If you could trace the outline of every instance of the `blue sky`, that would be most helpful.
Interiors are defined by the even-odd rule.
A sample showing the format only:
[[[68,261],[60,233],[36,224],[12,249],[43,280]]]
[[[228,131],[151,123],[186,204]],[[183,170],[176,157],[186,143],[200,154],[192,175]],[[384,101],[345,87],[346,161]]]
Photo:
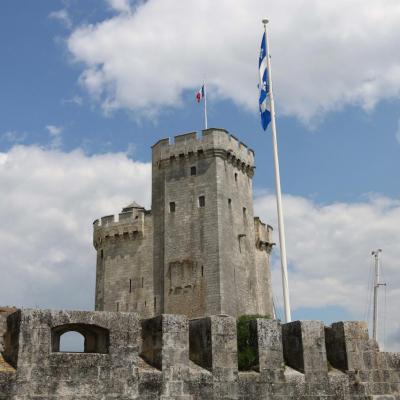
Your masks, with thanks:
[[[340,1],[343,19],[322,0],[312,9],[312,1],[304,0],[300,10],[287,0],[279,5],[257,0],[228,2],[219,2],[190,0],[183,5],[176,0],[137,2],[118,0],[80,2],[75,0],[30,2],[18,0],[3,0],[0,6],[0,45],[2,56],[0,67],[0,154],[5,161],[1,165],[0,180],[5,188],[3,206],[13,218],[2,227],[9,240],[4,242],[2,251],[12,254],[15,250],[11,236],[18,237],[23,231],[29,237],[39,235],[43,241],[25,252],[24,259],[12,257],[0,269],[6,275],[18,263],[26,262],[29,286],[24,295],[15,295],[17,276],[3,282],[10,288],[1,301],[9,304],[89,308],[93,305],[92,284],[82,282],[94,278],[95,259],[90,244],[90,221],[104,213],[115,212],[130,198],[148,202],[150,186],[146,183],[151,145],[160,138],[191,131],[200,131],[203,126],[202,106],[195,103],[195,94],[205,76],[208,83],[209,126],[226,128],[255,150],[257,167],[255,177],[256,209],[266,221],[275,224],[274,183],[270,132],[261,131],[257,107],[257,54],[262,32],[261,17],[271,15],[271,40],[282,184],[287,212],[289,278],[295,281],[293,304],[295,318],[333,320],[364,317],[364,304],[357,299],[366,293],[371,249],[383,247],[393,304],[400,300],[397,273],[400,188],[399,182],[400,160],[400,58],[395,51],[400,35],[396,20],[400,14],[399,5],[389,1]],[[16,197],[24,196],[43,222],[43,229],[37,232],[37,221],[15,204]],[[52,210],[59,217],[74,222],[70,230],[60,229],[43,209]],[[399,343],[399,325],[388,326],[389,343]],[[273,276],[276,295],[280,293],[279,268],[275,259]],[[58,274],[63,268],[73,276],[66,287]],[[52,250],[46,244],[46,235],[59,235]],[[319,291],[338,293],[321,302],[318,296]],[[57,245],[68,236],[75,235],[68,248]],[[75,262],[67,252],[82,252],[81,258]],[[305,292],[315,292],[315,299],[306,300]],[[56,166],[63,166],[61,174],[52,176]],[[75,179],[82,179],[81,190],[74,186]],[[356,299],[349,299],[353,286],[354,280]],[[385,20],[384,27],[377,28],[379,19]],[[62,301],[54,298],[61,289]],[[334,26],[327,26],[326,21],[339,22]],[[121,181],[108,172],[112,168]],[[345,275],[352,266],[356,272]],[[79,240],[80,229],[87,229]],[[50,185],[58,189],[49,194]],[[335,271],[337,261],[343,265]],[[374,38],[369,37],[374,27]]]

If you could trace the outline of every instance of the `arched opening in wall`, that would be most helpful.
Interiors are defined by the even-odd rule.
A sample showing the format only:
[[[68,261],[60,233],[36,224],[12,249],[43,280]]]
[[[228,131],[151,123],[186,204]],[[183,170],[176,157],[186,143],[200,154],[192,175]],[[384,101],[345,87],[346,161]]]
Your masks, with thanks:
[[[74,331],[70,331],[65,333],[60,336],[60,344],[59,351],[62,352],[67,352],[80,353],[84,352],[84,343],[85,339],[83,335],[78,332]]]
[[[109,330],[96,325],[74,323],[57,326],[52,329],[52,352],[73,352],[98,353],[107,354],[109,351]]]

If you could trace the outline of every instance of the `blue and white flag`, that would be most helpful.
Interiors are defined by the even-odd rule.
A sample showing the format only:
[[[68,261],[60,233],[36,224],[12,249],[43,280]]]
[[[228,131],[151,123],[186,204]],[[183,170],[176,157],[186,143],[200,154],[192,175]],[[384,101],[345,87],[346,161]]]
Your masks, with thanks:
[[[271,120],[270,101],[269,97],[270,93],[267,64],[266,38],[265,32],[262,38],[259,60],[259,69],[260,79],[259,88],[260,92],[259,97],[259,105],[261,117],[261,124],[263,129],[266,130]]]

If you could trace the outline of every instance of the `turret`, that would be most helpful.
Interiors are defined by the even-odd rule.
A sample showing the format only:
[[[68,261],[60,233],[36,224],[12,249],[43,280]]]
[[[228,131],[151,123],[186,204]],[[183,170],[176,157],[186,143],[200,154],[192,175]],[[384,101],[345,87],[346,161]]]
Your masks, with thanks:
[[[153,316],[154,308],[152,265],[152,222],[151,213],[138,204],[134,202],[124,208],[117,216],[111,215],[103,217],[99,220],[94,221],[93,244],[97,252],[96,289],[95,310],[120,311],[133,311],[138,312],[145,316]]]

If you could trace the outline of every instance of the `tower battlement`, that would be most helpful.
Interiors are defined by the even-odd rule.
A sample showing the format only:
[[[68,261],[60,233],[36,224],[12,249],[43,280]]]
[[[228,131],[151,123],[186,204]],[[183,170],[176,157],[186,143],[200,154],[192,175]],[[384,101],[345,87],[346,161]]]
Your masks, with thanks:
[[[96,250],[102,244],[104,240],[111,238],[115,239],[120,238],[131,238],[136,234],[140,233],[143,234],[144,230],[145,218],[151,214],[150,212],[139,206],[135,207],[131,206],[127,206],[118,214],[105,216],[95,220],[93,223],[94,230],[93,235],[93,243]]]
[[[254,217],[255,239],[255,243],[257,248],[261,250],[265,250],[270,253],[274,244],[272,236],[273,232],[273,228],[269,225],[262,222],[259,217]]]
[[[22,309],[8,315],[6,322],[4,357],[7,368],[0,369],[0,398],[13,400],[39,398],[44,400],[82,398],[88,399],[113,398],[132,400],[143,399],[182,400],[259,400],[267,398],[273,400],[315,399],[334,400],[399,399],[400,375],[399,353],[380,352],[376,341],[369,338],[366,323],[343,321],[326,326],[320,321],[299,321],[283,324],[276,320],[256,319],[249,321],[247,348],[240,348],[235,317],[216,315],[194,319],[181,315],[163,314],[151,319],[141,319],[137,313]],[[60,347],[63,334],[78,331],[85,339],[83,353],[65,353]],[[243,351],[254,356],[238,368]]]
[[[228,159],[240,169],[246,170],[252,172],[254,168],[254,151],[241,142],[234,136],[228,133],[225,129],[215,128],[211,128],[202,131],[201,136],[194,132],[178,135],[174,137],[173,142],[168,138],[162,139],[152,146],[153,163],[159,163],[166,160],[193,158],[203,157],[209,155],[218,155]]]

